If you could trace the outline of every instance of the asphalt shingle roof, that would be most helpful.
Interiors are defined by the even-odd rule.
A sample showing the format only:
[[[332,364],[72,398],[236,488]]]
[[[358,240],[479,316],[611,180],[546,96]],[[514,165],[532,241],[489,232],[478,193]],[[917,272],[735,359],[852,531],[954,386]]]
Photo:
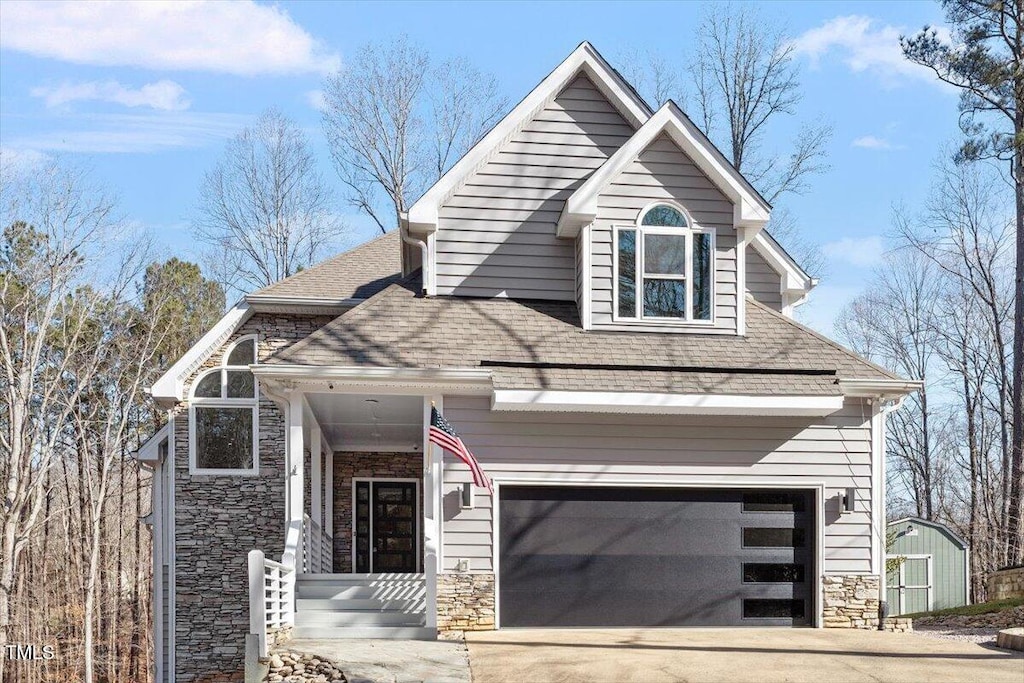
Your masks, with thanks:
[[[396,284],[340,316],[305,339],[275,354],[267,362],[283,364],[429,368],[493,366],[495,384],[505,388],[598,389],[602,390],[837,395],[836,378],[893,379],[893,375],[748,297],[746,336],[583,331],[575,302],[422,297],[411,280]]]
[[[249,296],[258,297],[267,296],[302,299],[321,299],[331,301],[340,301],[352,299],[367,299],[383,290],[390,285],[401,280],[400,233],[396,230],[385,234],[257,291]]]

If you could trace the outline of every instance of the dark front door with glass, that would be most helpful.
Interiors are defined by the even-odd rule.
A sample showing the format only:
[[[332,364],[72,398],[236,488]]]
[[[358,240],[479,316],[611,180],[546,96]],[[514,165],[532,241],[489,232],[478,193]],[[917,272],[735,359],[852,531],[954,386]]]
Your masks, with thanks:
[[[413,482],[379,480],[375,481],[356,481],[355,494],[355,572],[360,573],[413,573],[419,571],[418,552],[418,514],[417,485]]]

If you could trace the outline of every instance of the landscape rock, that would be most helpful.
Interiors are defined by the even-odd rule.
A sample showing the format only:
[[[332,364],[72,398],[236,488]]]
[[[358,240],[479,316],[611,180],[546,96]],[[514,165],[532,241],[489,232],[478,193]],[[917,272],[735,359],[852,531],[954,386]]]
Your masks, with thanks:
[[[325,660],[318,656],[287,651],[272,653],[269,660],[270,669],[267,676],[264,680],[268,683],[348,683],[348,680],[340,669],[330,662]]]

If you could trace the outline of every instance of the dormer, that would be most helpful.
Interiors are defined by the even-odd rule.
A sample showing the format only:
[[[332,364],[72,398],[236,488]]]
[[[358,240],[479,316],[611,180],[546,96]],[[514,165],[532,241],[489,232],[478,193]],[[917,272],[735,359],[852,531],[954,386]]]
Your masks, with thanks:
[[[772,208],[673,102],[653,113],[614,69],[587,43],[583,43],[401,217],[406,249],[420,248],[425,295],[577,301],[584,329],[744,335],[748,270],[755,270],[755,297],[786,313],[810,290],[813,281],[763,232]],[[747,254],[755,254],[748,268]]]

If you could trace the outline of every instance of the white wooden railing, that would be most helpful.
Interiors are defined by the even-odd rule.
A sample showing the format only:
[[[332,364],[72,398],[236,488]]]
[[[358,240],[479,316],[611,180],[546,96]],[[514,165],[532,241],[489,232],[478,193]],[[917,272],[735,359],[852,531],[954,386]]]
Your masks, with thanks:
[[[301,567],[303,573],[331,573],[333,562],[333,539],[321,527],[318,523],[313,521],[307,513],[303,518],[302,549]]]
[[[294,605],[295,573],[294,569],[275,561],[267,559],[262,550],[254,549],[248,555],[250,635],[257,639],[259,657],[266,657],[268,653],[268,631],[294,625]]]

